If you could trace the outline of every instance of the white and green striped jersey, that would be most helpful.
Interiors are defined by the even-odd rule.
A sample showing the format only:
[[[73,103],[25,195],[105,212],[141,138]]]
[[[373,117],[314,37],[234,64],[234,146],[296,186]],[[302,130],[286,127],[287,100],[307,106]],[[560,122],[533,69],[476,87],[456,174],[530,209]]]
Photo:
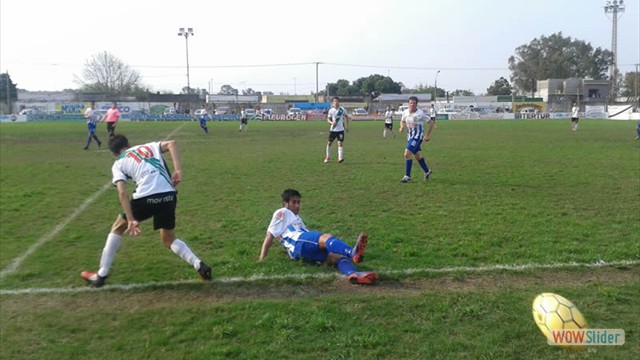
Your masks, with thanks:
[[[119,155],[112,167],[113,181],[114,186],[118,181],[126,181],[131,178],[136,184],[136,189],[132,195],[133,199],[137,199],[151,195],[169,192],[176,190],[172,182],[171,175],[162,156],[160,142],[154,142],[141,145],[135,146],[128,149]]]
[[[335,122],[335,124],[330,127],[330,132],[339,132],[345,130],[344,123],[348,115],[346,111],[342,106],[337,109],[332,107],[328,112],[327,118]]]

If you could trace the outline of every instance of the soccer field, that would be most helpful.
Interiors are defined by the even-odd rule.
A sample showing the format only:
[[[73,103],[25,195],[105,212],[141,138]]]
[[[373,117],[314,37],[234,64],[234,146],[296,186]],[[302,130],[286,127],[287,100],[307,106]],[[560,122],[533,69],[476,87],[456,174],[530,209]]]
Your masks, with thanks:
[[[207,137],[195,122],[121,122],[117,128],[135,144],[170,138],[176,140],[181,150],[184,180],[179,189],[176,234],[213,268],[214,282],[200,285],[194,270],[162,246],[150,222],[143,223],[141,236],[124,238],[105,288],[89,290],[78,275],[83,270],[96,270],[109,227],[121,208],[110,182],[113,158],[104,147],[82,151],[87,131],[82,123],[0,124],[0,346],[0,358],[152,358],[156,359],[267,358],[383,358],[387,359],[564,358],[640,358],[640,145],[634,138],[635,122],[581,120],[579,132],[572,133],[567,120],[503,120],[499,121],[440,121],[423,151],[433,172],[430,182],[423,182],[416,163],[413,182],[402,185],[404,134],[382,140],[382,122],[353,122],[345,141],[345,163],[323,163],[328,126],[323,122],[251,122],[247,133],[239,133],[237,123],[213,122]],[[309,228],[331,233],[352,244],[361,230],[369,234],[366,259],[359,269],[378,271],[382,279],[376,287],[351,286],[334,268],[290,262],[282,249],[274,246],[264,264],[256,261],[272,211],[281,206],[279,194],[290,186],[302,192],[301,216]],[[576,353],[549,346],[533,321],[530,302],[541,292],[556,292],[576,303],[593,328],[623,328],[626,332],[626,345],[592,347]],[[106,140],[106,130],[100,126],[98,135]]]

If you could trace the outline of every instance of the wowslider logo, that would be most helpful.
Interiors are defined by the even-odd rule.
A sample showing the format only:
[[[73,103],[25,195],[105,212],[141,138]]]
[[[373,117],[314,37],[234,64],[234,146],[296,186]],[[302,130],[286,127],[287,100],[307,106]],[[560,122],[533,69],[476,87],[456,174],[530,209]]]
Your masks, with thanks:
[[[623,345],[625,342],[625,333],[623,329],[565,329],[563,330],[552,330],[550,335],[548,338],[548,344],[560,346],[610,346]]]

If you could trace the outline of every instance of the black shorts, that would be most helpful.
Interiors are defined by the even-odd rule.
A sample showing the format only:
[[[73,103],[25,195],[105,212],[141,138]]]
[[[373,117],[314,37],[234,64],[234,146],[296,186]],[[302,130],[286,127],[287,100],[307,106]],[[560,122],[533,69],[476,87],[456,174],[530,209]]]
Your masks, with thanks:
[[[248,122],[248,119],[246,118],[241,118],[241,124],[245,124],[245,126]]]
[[[116,124],[118,123],[114,122],[107,122],[107,129],[108,133],[113,134],[115,130]]]
[[[436,121],[436,117],[430,117],[430,119],[434,124]]]
[[[579,119],[580,118],[574,117],[572,117],[571,120],[572,123],[578,123]]]
[[[154,230],[161,229],[166,229],[170,230],[175,228],[175,212],[177,204],[177,192],[168,192],[164,193],[156,194],[141,198],[131,200],[131,206],[134,218],[139,222],[146,220],[153,216]]]
[[[384,126],[385,124],[385,128],[390,129],[394,128],[393,127],[393,123],[385,123]]]
[[[340,131],[336,132],[335,131],[331,131],[330,130],[328,139],[331,143],[332,142],[337,138],[338,141],[343,142],[344,140],[344,131]]]

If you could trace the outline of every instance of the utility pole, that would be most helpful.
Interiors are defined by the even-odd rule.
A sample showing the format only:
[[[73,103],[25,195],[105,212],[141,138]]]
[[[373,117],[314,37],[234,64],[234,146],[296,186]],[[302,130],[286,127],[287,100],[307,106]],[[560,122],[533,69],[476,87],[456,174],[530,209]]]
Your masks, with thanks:
[[[319,99],[318,88],[319,90],[318,75],[318,70],[319,62],[315,62],[316,68],[316,87],[315,98],[315,102],[318,103]]]
[[[635,95],[636,99],[636,111],[640,112],[640,97],[638,97],[638,88],[640,88],[640,82],[638,82],[639,78],[638,80],[638,68],[640,68],[640,64],[636,64],[636,82],[633,87],[633,91]]]
[[[8,69],[5,75],[6,86],[7,98],[7,114],[11,114],[13,112],[11,112],[10,93],[10,87],[9,76]]]
[[[605,7],[604,5],[605,14],[611,14],[612,26],[612,40],[611,44],[612,58],[610,69],[610,74],[611,88],[610,92],[614,100],[617,93],[617,86],[616,82],[617,78],[617,23],[618,17],[625,11],[624,0],[607,0]]]

